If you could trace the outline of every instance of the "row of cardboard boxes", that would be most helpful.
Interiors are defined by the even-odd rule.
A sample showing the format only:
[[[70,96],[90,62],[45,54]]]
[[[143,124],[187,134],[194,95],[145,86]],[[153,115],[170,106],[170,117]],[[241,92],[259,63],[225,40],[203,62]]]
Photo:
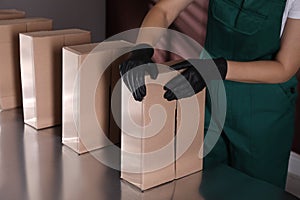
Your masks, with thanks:
[[[24,19],[0,20],[0,109],[4,110],[14,108],[23,105],[24,119],[25,123],[37,129],[42,129],[62,124],[63,128],[62,140],[64,144],[79,154],[116,144],[121,142],[121,178],[145,190],[201,170],[202,166],[202,159],[200,150],[203,140],[204,92],[200,93],[194,97],[179,101],[168,102],[163,97],[164,90],[162,86],[178,73],[168,70],[165,66],[160,68],[160,74],[155,81],[146,76],[147,90],[147,95],[142,102],[136,102],[127,88],[120,80],[118,67],[123,55],[133,44],[123,41],[109,41],[95,44],[91,44],[91,35],[89,31],[77,29],[52,30],[52,20],[41,18],[22,18]],[[191,119],[191,114],[196,116]]]

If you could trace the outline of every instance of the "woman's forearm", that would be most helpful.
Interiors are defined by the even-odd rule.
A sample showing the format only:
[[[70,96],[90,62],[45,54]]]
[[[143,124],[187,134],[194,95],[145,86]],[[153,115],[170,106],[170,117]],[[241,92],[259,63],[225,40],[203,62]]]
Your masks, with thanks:
[[[281,83],[287,81],[297,72],[297,68],[290,68],[286,67],[281,63],[277,61],[260,61],[246,62],[242,62],[228,61],[228,69],[226,79],[229,80],[248,83]]]
[[[166,30],[170,25],[174,21],[181,11],[185,9],[193,0],[159,0],[154,6],[147,14],[144,19],[138,36],[136,44],[137,43],[147,43],[154,47]],[[160,29],[157,28],[162,28]]]
[[[288,19],[281,39],[281,46],[278,52],[274,61],[262,61],[244,62],[240,62],[228,61],[228,69],[226,79],[229,80],[241,82],[256,83],[281,83],[286,81],[290,79],[298,70],[300,66],[300,19]]]
[[[162,29],[156,29],[159,28],[166,28],[169,26],[169,22],[167,20],[166,13],[158,7],[153,7],[146,16],[143,21],[136,43],[146,43],[152,45],[150,46],[154,46],[162,35],[163,34]],[[157,31],[160,30],[160,33]]]

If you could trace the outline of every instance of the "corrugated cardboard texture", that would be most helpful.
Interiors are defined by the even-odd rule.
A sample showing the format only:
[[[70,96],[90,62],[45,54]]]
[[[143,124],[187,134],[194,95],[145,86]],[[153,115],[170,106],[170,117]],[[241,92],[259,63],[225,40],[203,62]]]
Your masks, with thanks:
[[[121,174],[121,178],[133,184],[142,190],[145,190],[173,180],[175,177],[175,147],[174,139],[175,131],[175,123],[176,101],[168,102],[163,97],[164,92],[163,85],[177,74],[173,72],[167,72],[165,73],[160,73],[155,81],[158,84],[150,83],[150,78],[147,76],[145,80],[147,88],[147,94],[142,102],[138,102],[133,99],[132,95],[125,85],[122,83],[122,131],[121,146],[122,150],[121,159],[121,166],[122,170]],[[164,163],[165,160],[172,160],[167,166],[163,164],[158,168],[154,166],[155,170],[151,170],[151,165],[159,163]],[[156,157],[149,157],[145,155],[145,153],[158,152]],[[126,152],[138,154],[132,159],[127,156]],[[126,172],[127,169],[131,170],[132,169],[136,170],[135,173]],[[162,151],[160,150],[169,145],[172,147]],[[137,128],[132,127],[132,122],[129,121],[133,121],[137,126]],[[149,170],[144,169],[149,168]]]
[[[63,46],[84,44],[90,42],[91,38],[90,32],[77,29],[69,29],[65,30],[47,31],[25,33],[27,34],[20,34],[21,60],[22,89],[23,93],[24,120],[26,124],[30,125],[37,129],[41,129],[61,124],[62,112],[62,50]]]
[[[20,11],[15,9],[1,9],[0,12],[0,20],[15,19],[24,18],[26,13],[24,11]]]
[[[205,90],[201,91],[203,92],[198,93],[194,99],[190,98],[185,98],[177,101],[177,117],[176,146],[176,156],[177,158],[175,167],[176,171],[176,179],[183,177],[202,170],[202,161],[200,151],[203,142],[204,132],[204,122],[205,100]],[[181,114],[183,110],[184,114]]]
[[[76,152],[80,154],[106,146],[110,144],[108,139],[110,136],[115,137],[113,132],[109,131],[110,103],[110,95],[111,73],[111,68],[119,68],[110,63],[115,59],[114,56],[116,51],[120,51],[122,48],[130,46],[131,44],[121,41],[116,41],[114,42],[105,42],[93,44],[80,45],[67,47],[63,48],[63,143],[71,148]],[[119,136],[119,132],[115,133]]]
[[[20,62],[19,55],[19,33],[24,33],[30,31],[52,30],[52,20],[48,19],[40,18],[24,18],[26,19],[2,20],[0,22],[0,61],[1,59],[0,68],[0,109],[4,110],[13,108],[18,107],[22,105],[21,92]]]

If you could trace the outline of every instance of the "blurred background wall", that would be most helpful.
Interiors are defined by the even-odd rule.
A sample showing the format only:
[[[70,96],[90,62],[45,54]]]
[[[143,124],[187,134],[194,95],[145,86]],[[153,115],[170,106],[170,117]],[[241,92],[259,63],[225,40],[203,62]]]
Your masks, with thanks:
[[[5,9],[14,8],[26,11],[27,16],[38,17],[46,17],[50,18],[54,20],[54,29],[67,28],[80,28],[92,31],[92,39],[94,42],[98,41],[102,41],[105,37],[105,23],[106,23],[105,19],[106,13],[105,4],[105,0],[87,0],[83,1],[79,0],[0,0],[0,9]]]

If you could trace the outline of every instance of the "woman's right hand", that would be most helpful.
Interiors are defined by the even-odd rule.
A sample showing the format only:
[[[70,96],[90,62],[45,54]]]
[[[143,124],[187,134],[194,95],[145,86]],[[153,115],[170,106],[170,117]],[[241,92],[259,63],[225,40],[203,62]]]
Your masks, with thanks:
[[[121,76],[124,82],[130,91],[133,95],[134,99],[141,102],[146,95],[145,76],[145,72],[148,72],[152,79],[156,79],[158,74],[158,70],[156,65],[151,59],[154,53],[154,48],[147,44],[138,44],[132,48],[129,54],[129,58],[121,64],[119,66]]]

